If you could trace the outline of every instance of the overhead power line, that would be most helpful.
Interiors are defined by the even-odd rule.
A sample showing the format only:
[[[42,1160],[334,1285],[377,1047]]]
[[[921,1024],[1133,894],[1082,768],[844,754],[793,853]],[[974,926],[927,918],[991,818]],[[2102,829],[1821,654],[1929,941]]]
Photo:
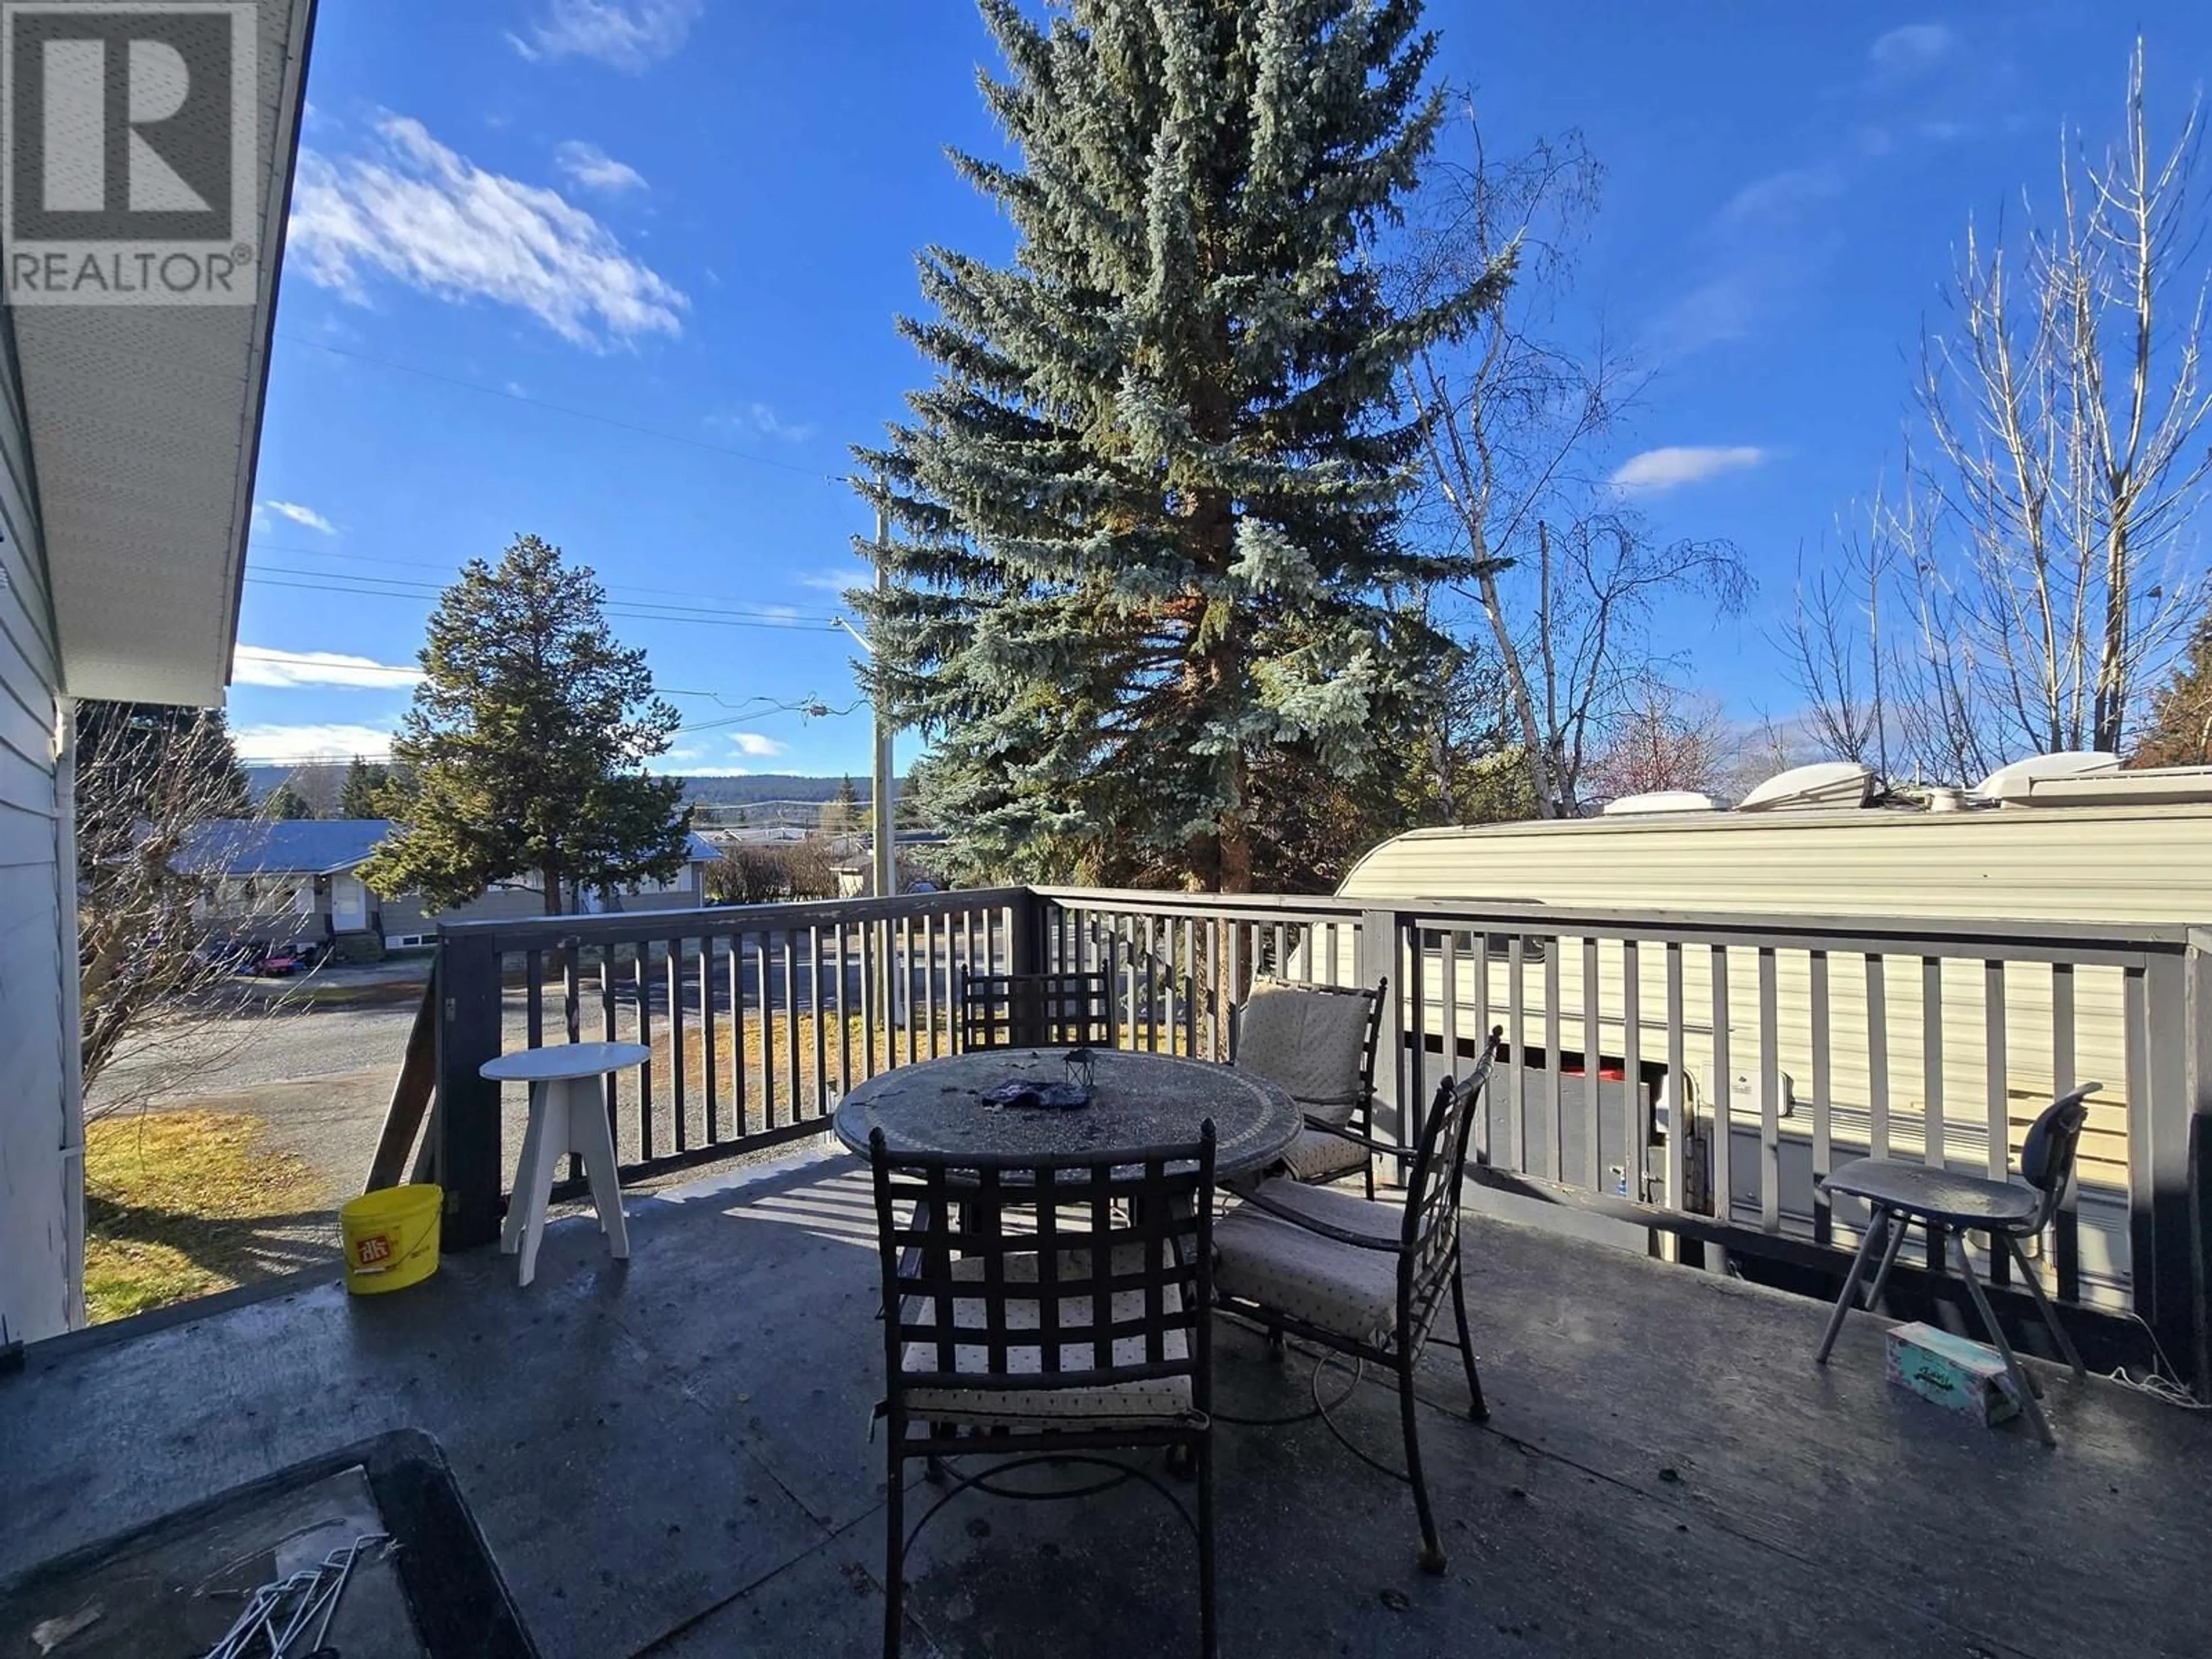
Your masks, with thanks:
[[[843,484],[844,478],[813,467],[662,429],[634,423],[592,411],[534,398],[525,393],[282,331],[275,337],[282,341],[509,401],[624,431],[713,453],[835,484]]]
[[[706,596],[688,596],[686,603],[677,605],[647,599],[610,599],[610,604],[635,608],[695,611],[750,617],[787,623],[808,623],[834,628],[836,619],[821,613],[803,613],[787,607],[763,607],[737,600],[708,604]],[[448,586],[410,578],[374,576],[345,572],[329,572],[265,564],[258,568],[267,574],[441,596]]]
[[[743,713],[680,726],[671,733],[672,738],[757,721],[769,716],[796,713],[810,719],[847,717],[866,705],[863,699],[841,706],[829,705],[815,696],[790,701],[762,695],[735,702],[720,694],[672,688],[656,688],[657,696],[706,697]],[[245,765],[277,767],[342,766],[349,763],[349,756],[332,750],[319,753],[292,756],[266,756],[240,759]]]
[[[451,562],[405,559],[382,554],[357,553],[255,539],[249,550],[249,566],[254,553],[270,553],[311,559],[328,559],[400,569],[417,569],[441,573],[448,586],[460,578],[459,569]],[[661,595],[689,604],[775,616],[789,615],[787,607],[763,607],[750,600],[685,589],[665,588],[631,583],[600,582],[602,588],[617,603],[628,603],[623,595]],[[341,571],[299,573],[343,580],[404,580],[408,578],[368,578]],[[826,621],[835,621],[824,613],[813,613]]]
[[[605,610],[607,616],[622,619],[687,623],[783,631],[830,632],[836,625],[832,618],[663,604],[611,600]],[[335,573],[305,571],[286,567],[264,567],[259,574],[249,569],[246,580],[264,586],[306,591],[422,600],[440,599],[445,590],[436,585]]]

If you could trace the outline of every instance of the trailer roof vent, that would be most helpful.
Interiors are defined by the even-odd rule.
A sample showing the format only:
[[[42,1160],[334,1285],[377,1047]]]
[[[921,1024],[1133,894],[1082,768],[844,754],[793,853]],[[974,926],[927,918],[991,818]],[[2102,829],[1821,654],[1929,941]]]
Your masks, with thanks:
[[[1629,816],[1709,811],[1716,810],[1714,800],[1705,793],[1676,790],[1628,795],[1611,800],[1602,808],[1602,816]]]
[[[2120,757],[2107,751],[2062,751],[2033,757],[2003,766],[1990,773],[1972,793],[1983,799],[2016,806],[2034,804],[2039,794],[2039,784],[2046,786],[2061,780],[2086,778],[2118,770]],[[2044,793],[2042,802],[2048,805],[2053,797]]]
[[[2024,795],[2008,797],[2007,806],[2131,806],[2144,807],[2212,804],[2212,766],[2188,766],[2123,771],[2108,770],[2032,780]]]
[[[1736,811],[1748,811],[1863,807],[1874,796],[1876,775],[1871,769],[1857,763],[1844,761],[1816,763],[1789,769],[1761,783],[1749,792],[1738,805]]]

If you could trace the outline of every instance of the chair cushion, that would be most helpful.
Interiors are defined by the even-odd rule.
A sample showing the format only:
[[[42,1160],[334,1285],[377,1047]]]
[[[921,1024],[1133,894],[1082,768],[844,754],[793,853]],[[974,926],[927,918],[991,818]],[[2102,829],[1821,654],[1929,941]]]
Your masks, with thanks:
[[[1397,1255],[1391,1250],[1358,1249],[1323,1237],[1246,1204],[1223,1217],[1213,1227],[1216,1291],[1283,1313],[1355,1342],[1378,1347],[1387,1346],[1397,1319]],[[1395,1212],[1388,1206],[1323,1188],[1276,1180],[1265,1184],[1270,1200],[1306,1209],[1324,1200],[1315,1213],[1330,1224],[1396,1240]]]
[[[1370,1155],[1366,1148],[1322,1130],[1306,1128],[1284,1155],[1283,1164],[1297,1182],[1325,1183],[1361,1173],[1367,1167]]]
[[[1349,1191],[1314,1187],[1279,1179],[1266,1182],[1261,1188],[1268,1201],[1300,1217],[1395,1248],[1401,1239],[1404,1212],[1400,1202],[1366,1199]]]
[[[1184,1424],[1194,1410],[1191,1379],[1186,1376],[1085,1385],[1079,1383],[1006,1388],[911,1387],[903,1393],[906,1410],[915,1419],[979,1426],[1044,1427],[1076,1423]],[[1090,1330],[1094,1304],[1088,1292],[1059,1299],[1062,1367],[1078,1375],[1096,1364]],[[903,1349],[901,1369],[908,1376],[936,1373],[940,1368],[936,1344],[912,1340]],[[1009,1333],[1039,1329],[1039,1300],[1015,1298],[1006,1305]],[[1042,1376],[1041,1347],[1034,1342],[1009,1348],[1008,1370]],[[1143,1317],[1145,1292],[1133,1290],[1114,1294],[1109,1316],[1116,1322]],[[955,1346],[955,1370],[984,1375],[989,1368],[987,1349],[980,1344]],[[1038,1256],[1017,1254],[1004,1258],[1010,1283],[1036,1283]],[[1115,1364],[1140,1364],[1146,1359],[1144,1339],[1134,1335],[1116,1339],[1113,1352]],[[1089,1276],[1088,1252],[1070,1249],[1059,1254],[1060,1277],[1073,1279]],[[1190,1353],[1186,1331],[1173,1328],[1165,1334],[1164,1353],[1168,1362],[1183,1362]],[[986,1316],[981,1302],[955,1298],[955,1320],[961,1324],[981,1328]],[[984,1259],[963,1258],[951,1264],[954,1279],[981,1280]],[[1142,1266],[1139,1246],[1115,1252],[1114,1272],[1137,1272]],[[1164,1293],[1169,1313],[1179,1311],[1182,1297],[1171,1285]]]
[[[1851,1160],[1836,1169],[1823,1183],[1827,1191],[1858,1196],[1874,1202],[1955,1227],[2022,1227],[2034,1218],[2041,1196],[2031,1188],[1905,1161],[1867,1158]]]
[[[1370,995],[1271,985],[1256,988],[1238,1016],[1236,1066],[1284,1087],[1316,1120],[1341,1125],[1348,1122],[1364,1095],[1366,1032],[1373,1005]]]

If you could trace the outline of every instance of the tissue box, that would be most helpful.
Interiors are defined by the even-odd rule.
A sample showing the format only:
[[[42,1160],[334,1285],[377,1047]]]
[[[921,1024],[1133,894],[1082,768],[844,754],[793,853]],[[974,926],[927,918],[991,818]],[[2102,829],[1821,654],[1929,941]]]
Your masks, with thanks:
[[[1937,1405],[1967,1416],[1985,1425],[2000,1423],[2017,1414],[2021,1407],[2002,1358],[1993,1347],[1918,1322],[1892,1328],[1886,1334],[1887,1370],[1889,1381]]]

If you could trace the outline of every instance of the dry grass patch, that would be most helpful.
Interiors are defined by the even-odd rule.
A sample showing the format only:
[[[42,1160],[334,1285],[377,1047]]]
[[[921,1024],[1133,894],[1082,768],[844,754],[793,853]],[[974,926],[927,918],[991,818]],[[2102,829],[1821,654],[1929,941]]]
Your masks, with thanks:
[[[240,1114],[140,1111],[94,1121],[87,1129],[85,1281],[88,1317],[94,1323],[115,1319],[286,1273],[335,1254],[335,1219],[324,1182],[304,1159],[265,1147],[266,1127],[259,1118]]]
[[[872,1032],[860,1014],[844,1017],[842,1054],[839,1017],[802,1012],[792,1017],[776,1014],[767,1037],[774,1046],[766,1054],[778,1121],[789,1121],[793,1107],[792,1056],[795,1048],[798,1061],[798,1106],[809,1113],[820,1109],[815,1089],[815,1044],[817,1024],[821,1030],[823,1085],[831,1101],[873,1073],[908,1063],[908,1030],[877,1025]],[[744,1094],[750,1115],[761,1111],[764,1040],[760,1016],[749,1011],[739,1029],[725,1015],[716,1017],[714,1033],[714,1098],[732,1102],[737,1088],[732,1072],[733,1057],[742,1054]],[[687,1100],[702,1099],[706,1091],[706,1042],[696,1015],[687,1017],[684,1036],[684,1073]],[[671,1098],[672,1039],[664,1024],[653,1036],[653,1091],[656,1103]],[[1158,1029],[1158,1053],[1183,1054],[1191,1052],[1181,1025]],[[948,1014],[939,1013],[934,1030],[936,1055],[951,1055],[957,1046]],[[932,1030],[918,1019],[912,1029],[912,1053],[917,1060],[932,1057]],[[1152,1030],[1123,1025],[1117,1033],[1121,1046],[1142,1048]],[[872,1036],[876,1063],[866,1063]],[[1206,1055],[1205,1033],[1201,1032],[1198,1054]]]
[[[762,1067],[769,1064],[775,1103],[786,1121],[793,1101],[791,1085],[793,1054],[798,1055],[798,1103],[811,1111],[818,1108],[815,1088],[816,1033],[821,1031],[823,1085],[832,1100],[871,1073],[866,1059],[872,1032],[860,1014],[846,1016],[842,1022],[835,1013],[823,1017],[803,1012],[791,1017],[777,1014],[765,1034],[758,1014],[748,1012],[740,1029],[726,1014],[716,1017],[714,1035],[714,1096],[729,1102],[736,1091],[732,1063],[742,1060],[744,1092],[749,1112],[757,1113],[762,1104]],[[684,1072],[687,1097],[702,1098],[706,1085],[707,1058],[705,1035],[696,1017],[689,1017],[684,1031]],[[655,1099],[667,1098],[672,1053],[671,1036],[665,1028],[655,1031],[652,1043]],[[908,1033],[877,1026],[872,1034],[876,1071],[886,1069],[890,1053],[904,1064]],[[936,1030],[937,1054],[950,1054],[955,1047],[949,1024],[940,1016]],[[930,1054],[930,1030],[918,1024],[913,1033],[916,1057]]]

